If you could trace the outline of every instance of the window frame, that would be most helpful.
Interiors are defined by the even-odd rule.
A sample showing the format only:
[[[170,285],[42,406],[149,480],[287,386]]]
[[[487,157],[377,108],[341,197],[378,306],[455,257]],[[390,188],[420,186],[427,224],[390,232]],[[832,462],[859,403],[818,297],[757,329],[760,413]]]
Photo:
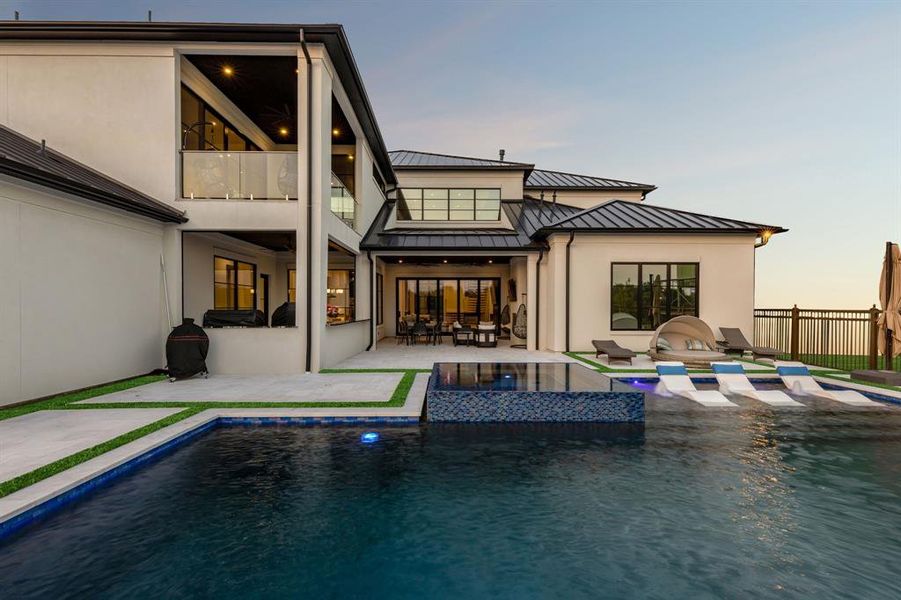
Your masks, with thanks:
[[[673,277],[673,267],[684,266],[695,266],[695,304],[692,316],[699,317],[700,309],[700,262],[682,261],[671,262],[663,260],[664,261],[618,261],[610,263],[609,301],[608,307],[609,317],[609,329],[611,333],[626,332],[633,332],[652,333],[657,328],[647,329],[642,328],[642,321],[644,314],[642,296],[642,275],[644,266],[655,265],[666,265],[666,279],[665,292],[666,302],[664,323],[672,318],[671,292]],[[613,324],[614,309],[613,304],[614,270],[616,266],[637,266],[638,272],[635,290],[636,295],[635,302],[638,329],[614,329]]]
[[[379,326],[383,325],[384,321],[384,274],[376,272],[376,325]]]
[[[257,311],[257,295],[256,291],[258,282],[258,264],[247,261],[215,254],[213,256],[213,292],[214,296],[213,301],[213,310],[230,310],[239,311],[244,310]],[[216,278],[216,260],[218,259],[231,262],[234,267],[235,277],[234,290],[232,296],[233,308],[217,308],[215,293],[217,283]],[[251,295],[253,298],[253,303],[252,308],[239,308],[239,290],[242,286],[238,282],[239,264],[251,265],[253,273],[252,278]]]
[[[199,123],[210,121],[210,113],[223,125],[223,148],[217,148],[212,143],[207,141],[205,124],[199,131],[192,132],[198,137],[198,141],[201,148],[190,151],[235,152],[258,152],[260,148],[209,105],[202,97],[183,82],[181,88],[199,103],[201,113]],[[228,140],[229,132],[242,139],[246,147],[242,150],[230,150]],[[180,146],[182,150],[186,150],[183,146],[185,140],[186,128],[197,123],[184,123],[181,117],[181,96],[179,96],[179,120],[182,126]]]
[[[426,222],[496,222],[501,220],[502,188],[496,187],[420,187],[412,186],[399,188],[399,194],[398,201],[403,202],[403,209],[410,218],[397,218],[401,221]],[[445,211],[446,219],[425,219],[426,211],[434,213],[442,209],[425,209],[425,190],[439,190],[444,191],[446,196],[443,200],[446,204]],[[470,209],[451,209],[451,203],[455,200],[450,197],[455,192],[472,192],[472,203],[471,218],[465,219],[451,218],[451,212],[467,211]],[[419,213],[419,218],[413,218],[414,211],[409,208],[404,197],[404,191],[419,191],[420,208],[414,210]],[[480,209],[478,205],[479,201],[496,201],[498,204],[495,218],[489,219],[482,219],[478,218],[479,213],[483,213],[491,210],[494,214],[494,209]],[[497,192],[497,198],[478,198],[478,191],[488,191]]]
[[[328,309],[328,284],[326,287],[325,308],[326,309],[325,316],[327,326],[338,326],[358,322],[357,315],[357,260],[359,255],[341,244],[330,239],[328,240],[328,250],[332,250],[343,253],[352,258],[353,262],[353,268],[329,268],[328,253],[326,255],[326,279],[333,272],[348,272],[348,304],[344,306],[345,316],[349,310],[350,315],[349,319],[343,321],[329,322]]]

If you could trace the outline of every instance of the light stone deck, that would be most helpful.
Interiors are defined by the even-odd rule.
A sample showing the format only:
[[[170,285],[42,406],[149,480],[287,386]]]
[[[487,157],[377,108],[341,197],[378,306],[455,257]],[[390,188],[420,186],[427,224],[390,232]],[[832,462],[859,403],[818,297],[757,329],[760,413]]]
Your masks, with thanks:
[[[83,401],[84,404],[100,403],[181,402],[388,402],[404,374],[400,373],[342,373],[338,374],[325,374],[240,376],[211,375],[208,379],[196,378],[174,382],[162,381]]]
[[[0,421],[0,481],[5,481],[133,430],[154,422],[181,410],[177,408],[156,408],[152,409],[113,409],[100,411],[90,410],[56,410],[40,411]]]
[[[435,362],[575,362],[572,358],[558,352],[546,351],[530,351],[523,349],[510,347],[509,341],[499,340],[497,348],[481,348],[473,346],[454,346],[449,338],[437,345],[418,344],[414,345],[398,344],[395,338],[389,337],[378,341],[375,350],[357,354],[336,365],[335,368],[342,369],[412,368],[417,369],[431,369]]]

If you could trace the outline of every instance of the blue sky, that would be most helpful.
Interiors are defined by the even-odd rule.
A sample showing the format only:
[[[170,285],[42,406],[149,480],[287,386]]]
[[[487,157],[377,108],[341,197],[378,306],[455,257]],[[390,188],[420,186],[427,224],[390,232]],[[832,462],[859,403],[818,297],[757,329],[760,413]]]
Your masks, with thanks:
[[[31,2],[0,1],[3,19],[19,9],[25,19],[108,19],[143,20],[152,8],[155,20],[278,22],[339,22],[345,26],[389,149],[404,148],[492,157],[503,147],[509,159],[537,163],[540,167],[652,183],[660,188],[649,196],[649,203],[790,227],[757,254],[757,307],[864,308],[875,302],[878,274],[885,240],[901,241],[901,2],[881,2],[505,3],[185,1]]]

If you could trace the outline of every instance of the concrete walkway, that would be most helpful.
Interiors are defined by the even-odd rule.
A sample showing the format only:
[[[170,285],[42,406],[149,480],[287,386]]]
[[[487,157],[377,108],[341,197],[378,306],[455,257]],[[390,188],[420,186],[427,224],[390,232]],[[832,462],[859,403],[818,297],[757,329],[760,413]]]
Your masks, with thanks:
[[[162,381],[79,402],[85,404],[100,403],[179,402],[388,402],[402,377],[403,373],[342,373],[338,374],[325,374],[238,376],[214,375],[207,379],[197,378],[174,382]]]
[[[177,408],[154,409],[64,410],[52,410],[40,411],[0,421],[0,481],[5,481],[143,426],[154,422],[182,410]]]

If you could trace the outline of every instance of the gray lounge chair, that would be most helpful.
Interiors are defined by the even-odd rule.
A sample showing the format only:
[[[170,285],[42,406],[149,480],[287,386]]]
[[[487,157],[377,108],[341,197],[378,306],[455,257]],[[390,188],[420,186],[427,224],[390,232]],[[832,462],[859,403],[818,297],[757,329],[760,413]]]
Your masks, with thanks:
[[[620,346],[614,341],[610,340],[593,340],[592,343],[596,350],[596,359],[601,353],[608,355],[608,361],[617,360],[628,360],[631,365],[632,359],[638,355],[634,352]]]
[[[731,328],[721,327],[720,330],[726,340],[716,343],[728,353],[743,353],[747,351],[751,352],[754,358],[764,358],[775,359],[784,352],[771,347],[754,346],[747,340],[739,328]]]

